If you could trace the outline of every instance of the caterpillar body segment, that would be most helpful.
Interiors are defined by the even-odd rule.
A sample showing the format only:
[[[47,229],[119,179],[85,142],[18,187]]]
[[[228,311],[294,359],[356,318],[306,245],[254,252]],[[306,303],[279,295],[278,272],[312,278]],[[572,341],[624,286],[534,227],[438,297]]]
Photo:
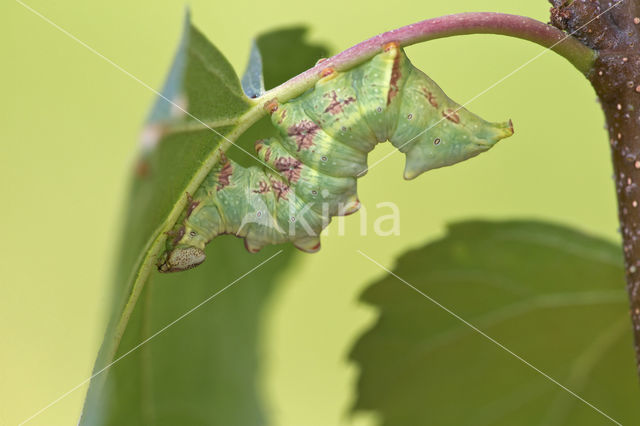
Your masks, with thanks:
[[[167,239],[167,249],[158,262],[161,272],[179,271],[192,268],[203,262],[205,245],[218,235],[231,234],[244,238],[247,250],[256,252],[266,245],[290,242],[303,251],[314,252],[320,248],[319,234],[328,224],[333,216],[351,214],[361,207],[357,195],[357,178],[367,173],[367,156],[377,143],[389,141],[406,156],[404,179],[411,179],[428,170],[457,163],[487,150],[499,140],[513,134],[512,123],[489,123],[449,99],[434,81],[412,65],[401,48],[392,42],[370,60],[346,72],[325,69],[315,87],[296,98],[282,104],[271,102],[266,107],[271,114],[271,121],[278,131],[278,136],[255,142],[256,155],[269,167],[243,167],[222,155],[222,159],[210,172],[192,198],[189,205]]]

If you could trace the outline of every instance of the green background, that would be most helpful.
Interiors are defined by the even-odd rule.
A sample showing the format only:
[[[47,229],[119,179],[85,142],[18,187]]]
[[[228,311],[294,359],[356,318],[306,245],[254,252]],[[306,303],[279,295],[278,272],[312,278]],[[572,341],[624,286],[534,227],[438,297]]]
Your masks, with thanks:
[[[129,175],[134,165],[138,134],[155,94],[12,0],[0,6],[0,43],[2,47],[0,184],[2,236],[0,248],[0,424],[18,424],[87,378],[103,336],[112,268]],[[383,273],[355,251],[361,250],[388,267],[403,252],[442,235],[446,223],[466,218],[537,218],[567,225],[617,241],[614,187],[602,114],[589,84],[567,61],[548,52],[477,99],[468,107],[492,122],[512,118],[517,133],[487,154],[455,167],[433,171],[411,182],[402,181],[403,155],[392,155],[360,181],[359,194],[367,210],[367,236],[360,236],[361,213],[345,219],[346,236],[337,236],[338,222],[333,222],[318,254],[298,256],[297,265],[288,271],[263,322],[263,375],[260,383],[275,425],[330,425],[347,423],[357,369],[345,359],[354,339],[373,321],[374,312],[356,301],[365,285]],[[279,2],[219,2],[190,0],[194,22],[227,57],[239,73],[244,69],[252,36],[277,27],[308,23],[312,40],[326,43],[336,52],[383,31],[442,14],[469,11],[496,11],[520,14],[548,21],[547,1],[451,0],[376,2],[367,1]],[[96,2],[31,0],[28,4],[152,87],[160,88],[179,39],[185,3],[181,1]],[[464,36],[407,48],[411,60],[440,84],[449,96],[462,104],[538,54],[543,49],[528,42],[496,36]],[[86,384],[31,421],[30,425],[75,425],[86,390]],[[380,238],[372,233],[374,220],[389,209],[376,209],[378,202],[396,202],[401,212],[401,235]],[[391,150],[388,144],[380,146],[370,157],[371,164]],[[359,417],[354,423],[368,424],[370,419]]]

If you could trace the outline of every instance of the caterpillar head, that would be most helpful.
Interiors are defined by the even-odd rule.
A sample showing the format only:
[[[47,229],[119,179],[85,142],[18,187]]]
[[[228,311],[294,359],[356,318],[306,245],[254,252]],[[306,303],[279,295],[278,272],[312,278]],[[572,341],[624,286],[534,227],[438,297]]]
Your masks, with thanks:
[[[195,267],[201,264],[206,258],[205,252],[201,249],[196,247],[182,244],[178,244],[174,249],[167,253],[164,261],[160,264],[159,269],[162,272],[177,272],[187,270]]]
[[[489,123],[461,108],[453,117],[448,119],[454,123],[443,122],[437,125],[417,138],[409,147],[406,153],[406,162],[404,174],[404,179],[411,180],[426,171],[455,164],[473,157],[493,147],[499,140],[511,136],[514,132],[511,120],[504,123]]]

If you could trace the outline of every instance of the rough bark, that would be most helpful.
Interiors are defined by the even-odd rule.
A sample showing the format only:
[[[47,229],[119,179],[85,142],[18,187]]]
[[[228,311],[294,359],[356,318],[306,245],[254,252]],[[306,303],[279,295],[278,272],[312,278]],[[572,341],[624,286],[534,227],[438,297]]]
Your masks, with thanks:
[[[613,1],[609,0],[551,0],[551,23],[558,28],[571,33],[586,45],[596,50],[598,55],[594,68],[587,76],[595,89],[605,114],[615,174],[614,176],[618,202],[618,210],[626,268],[627,288],[630,300],[630,310],[634,333],[637,364],[640,374],[640,0]]]

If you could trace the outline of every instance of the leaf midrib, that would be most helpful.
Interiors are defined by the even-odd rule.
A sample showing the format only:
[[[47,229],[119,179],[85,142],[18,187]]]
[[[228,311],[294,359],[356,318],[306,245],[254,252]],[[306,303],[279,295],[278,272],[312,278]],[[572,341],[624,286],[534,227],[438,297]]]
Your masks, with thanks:
[[[180,197],[174,205],[169,214],[163,222],[153,233],[145,245],[135,264],[127,283],[131,283],[127,292],[127,296],[114,332],[111,349],[108,353],[105,364],[112,363],[117,353],[121,339],[140,294],[151,272],[155,268],[157,259],[164,249],[165,243],[167,237],[166,232],[170,230],[176,222],[182,212],[186,207],[187,201],[186,197]],[[194,174],[183,191],[190,193],[194,193],[212,168],[219,160],[221,151],[225,152],[241,134],[265,113],[259,104],[252,102],[253,106],[248,109],[238,120],[236,125],[227,132],[218,134],[223,140],[219,142],[217,147],[213,149]]]

